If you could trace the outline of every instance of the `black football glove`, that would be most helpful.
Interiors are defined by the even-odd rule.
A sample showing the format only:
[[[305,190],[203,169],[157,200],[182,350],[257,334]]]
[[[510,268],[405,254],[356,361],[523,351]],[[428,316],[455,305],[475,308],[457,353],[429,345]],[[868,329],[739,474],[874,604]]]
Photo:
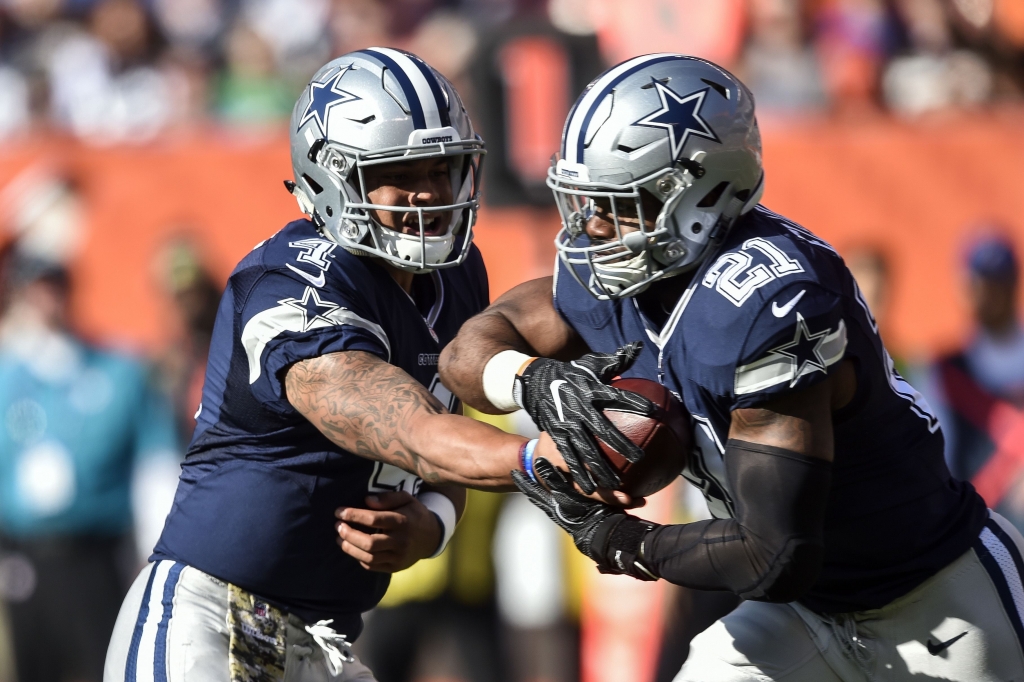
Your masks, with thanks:
[[[595,438],[599,439],[634,464],[644,455],[643,451],[617,430],[601,412],[608,408],[650,416],[656,411],[655,405],[645,397],[609,386],[607,382],[630,367],[643,349],[642,341],[621,346],[615,353],[590,353],[569,363],[541,357],[530,363],[519,378],[520,402],[539,428],[549,434],[566,462],[573,479],[585,493],[590,494],[598,487],[616,490],[622,482],[601,451]]]
[[[518,471],[511,471],[515,485],[536,506],[543,510],[549,518],[572,536],[574,543],[581,553],[594,560],[602,573],[627,574],[642,580],[657,580],[656,576],[642,562],[639,557],[644,536],[657,525],[624,513],[619,509],[579,494],[568,477],[543,458],[536,460],[533,471],[548,489]]]

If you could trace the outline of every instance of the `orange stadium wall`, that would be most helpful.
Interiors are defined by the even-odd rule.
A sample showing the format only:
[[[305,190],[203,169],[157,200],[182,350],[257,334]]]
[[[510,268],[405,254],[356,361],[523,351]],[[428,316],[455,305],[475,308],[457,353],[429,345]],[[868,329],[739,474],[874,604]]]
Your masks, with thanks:
[[[889,343],[913,357],[952,345],[968,331],[960,259],[968,229],[981,221],[1001,222],[1024,248],[1024,128],[1017,113],[958,117],[912,125],[884,119],[853,125],[820,122],[768,127],[764,133],[767,186],[764,203],[833,243],[841,253],[860,244],[881,248],[893,263],[894,281],[887,332]],[[247,250],[299,215],[295,202],[281,184],[290,173],[287,142],[279,137],[244,137],[211,132],[165,139],[156,144],[137,147],[94,147],[68,141],[24,141],[0,146],[0,188],[29,167],[43,163],[69,171],[81,181],[88,211],[86,239],[74,264],[76,317],[82,330],[94,338],[141,349],[157,349],[170,334],[165,301],[158,286],[153,263],[160,246],[188,225],[187,233],[201,245],[207,263],[222,280]],[[482,211],[476,235],[491,275],[492,299],[520,281],[550,273],[557,219],[553,212],[533,209],[490,209]]]

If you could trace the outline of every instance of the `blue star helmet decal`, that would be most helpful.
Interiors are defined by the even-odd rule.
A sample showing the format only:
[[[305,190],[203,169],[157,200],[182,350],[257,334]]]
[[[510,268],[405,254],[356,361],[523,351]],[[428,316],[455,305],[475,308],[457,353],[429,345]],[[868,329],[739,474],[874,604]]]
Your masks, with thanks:
[[[709,90],[708,88],[683,96],[679,95],[660,81],[652,80],[661,100],[661,108],[638,120],[634,125],[666,129],[669,135],[672,158],[678,159],[688,139],[692,135],[720,142],[717,135],[700,115],[700,109]]]
[[[327,116],[329,109],[337,105],[359,100],[359,97],[338,87],[340,79],[352,66],[347,65],[334,74],[330,74],[323,80],[310,83],[309,90],[310,97],[309,102],[298,125],[300,129],[309,119],[314,119],[324,137],[327,133]]]

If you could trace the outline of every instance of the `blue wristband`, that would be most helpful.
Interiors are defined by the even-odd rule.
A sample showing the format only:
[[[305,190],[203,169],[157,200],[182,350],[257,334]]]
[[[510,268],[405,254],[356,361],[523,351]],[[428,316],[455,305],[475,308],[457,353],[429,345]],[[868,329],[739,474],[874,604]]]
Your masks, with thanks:
[[[520,451],[520,463],[523,470],[532,481],[537,483],[538,481],[533,469],[534,452],[540,439],[532,439],[523,444]]]

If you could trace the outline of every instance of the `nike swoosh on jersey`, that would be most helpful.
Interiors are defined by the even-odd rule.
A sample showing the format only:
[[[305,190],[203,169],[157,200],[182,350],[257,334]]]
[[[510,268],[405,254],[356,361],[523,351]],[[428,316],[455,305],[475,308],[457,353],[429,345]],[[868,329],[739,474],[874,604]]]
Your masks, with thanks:
[[[561,385],[568,382],[560,379],[555,381],[550,384],[550,388],[555,404],[559,419],[559,421],[565,421],[562,404],[559,393],[559,389]]]
[[[796,305],[806,292],[806,290],[801,290],[796,296],[783,306],[779,307],[778,302],[773,301],[772,310],[773,315],[778,318],[782,318],[789,314],[794,307]]]
[[[933,656],[937,656],[948,648],[957,641],[969,633],[965,631],[960,634],[944,642],[941,642],[937,644],[932,642],[930,638],[927,640],[926,645],[928,652]]]
[[[322,270],[317,278],[306,272],[299,269],[290,264],[286,264],[287,267],[301,276],[316,287],[323,287],[325,283],[325,276]]]

